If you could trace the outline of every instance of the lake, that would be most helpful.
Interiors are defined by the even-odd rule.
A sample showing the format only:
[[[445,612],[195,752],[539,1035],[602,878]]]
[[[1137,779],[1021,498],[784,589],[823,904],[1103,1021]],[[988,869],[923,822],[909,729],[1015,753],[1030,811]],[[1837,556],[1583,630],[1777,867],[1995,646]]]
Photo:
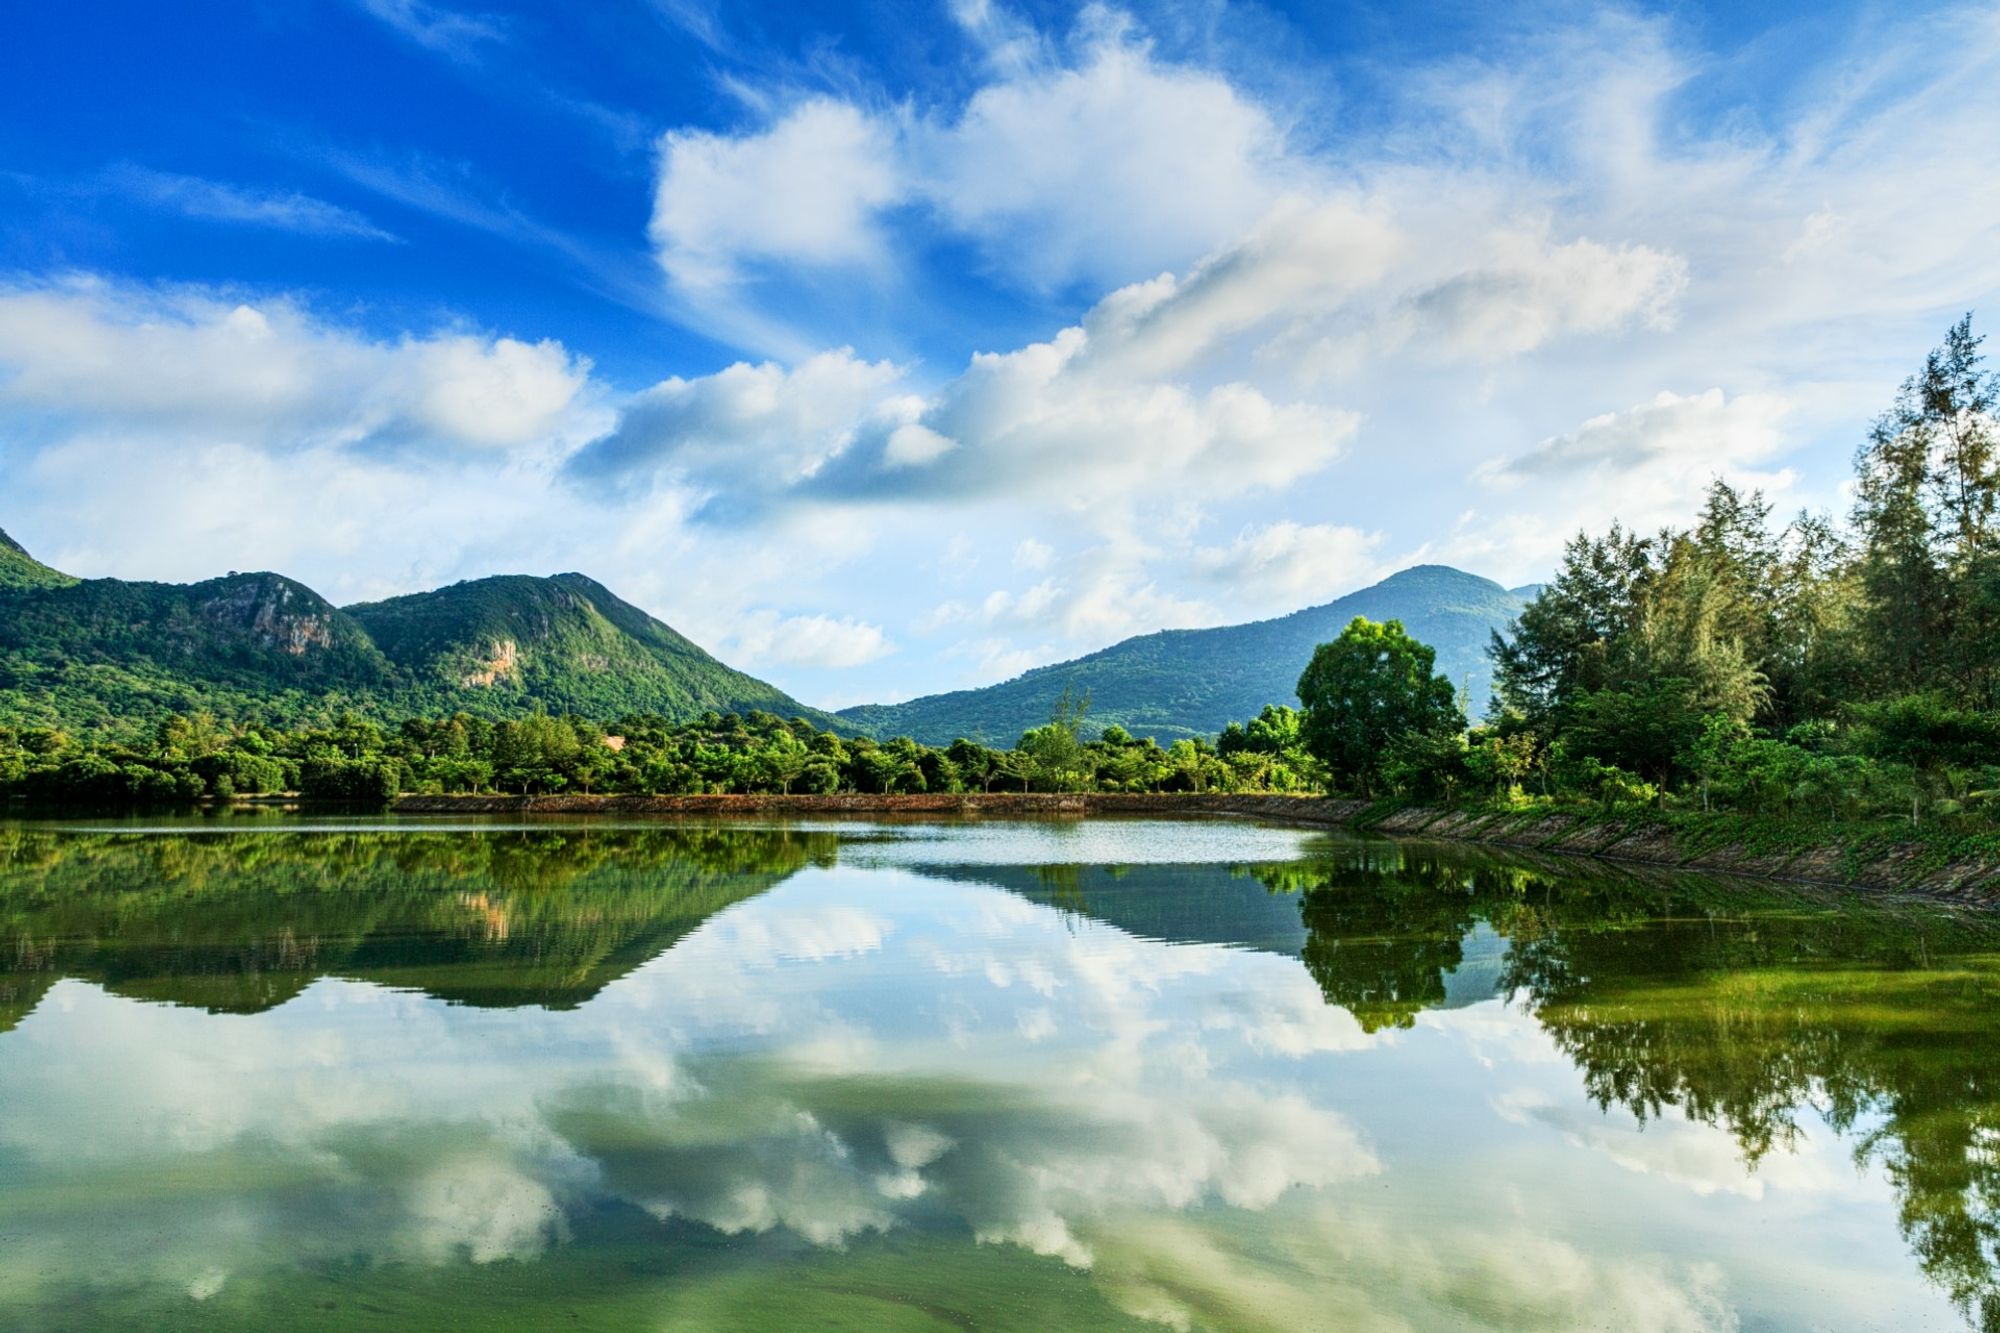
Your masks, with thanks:
[[[2000,1327],[2000,917],[1971,910],[1229,822],[794,824],[339,821],[255,815],[158,823],[0,824],[0,1328],[1148,1329],[1901,1329]]]

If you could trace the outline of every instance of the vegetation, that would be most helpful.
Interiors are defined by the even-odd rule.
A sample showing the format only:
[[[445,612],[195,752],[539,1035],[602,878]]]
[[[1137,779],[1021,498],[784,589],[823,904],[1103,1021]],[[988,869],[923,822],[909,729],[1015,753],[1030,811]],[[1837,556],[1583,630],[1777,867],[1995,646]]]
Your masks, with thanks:
[[[982,692],[844,715],[848,725],[908,720],[920,738],[849,737],[580,576],[489,579],[343,611],[278,575],[234,575],[202,585],[44,582],[0,591],[0,719],[0,793],[32,799],[130,804],[294,790],[307,798],[378,805],[399,792],[827,792],[1323,790],[1418,801],[1757,820],[1763,828],[1840,827],[1850,843],[1891,829],[1983,856],[1993,849],[2000,782],[2000,378],[1987,372],[1968,316],[1906,383],[1858,453],[1854,508],[1846,523],[1808,513],[1778,527],[1764,498],[1716,479],[1690,527],[1574,537],[1555,578],[1524,605],[1498,586],[1434,566],[1413,570],[1330,606],[1257,626],[1155,635]],[[1519,609],[1505,633],[1489,630],[1494,689],[1485,724],[1468,731],[1446,653],[1424,640],[1430,626],[1488,625],[1503,606]],[[1256,716],[1163,745],[1127,724],[1142,696],[1158,701],[1151,719],[1200,717],[1254,689]],[[62,689],[75,680],[107,711],[130,688],[124,725],[65,725]],[[997,725],[1051,699],[1000,750],[977,724],[945,745],[922,732],[946,716]],[[1337,638],[1303,647],[1334,608],[1415,602],[1417,619],[1350,617]],[[1298,710],[1267,701],[1294,688],[1268,682],[1296,647]],[[163,672],[203,683],[199,692],[146,691]],[[1108,681],[1118,702],[1093,712],[1090,681]],[[8,543],[9,569],[44,570]]]
[[[81,742],[59,729],[0,729],[0,795],[31,802],[101,807],[189,805],[204,800],[289,792],[311,801],[379,808],[400,793],[626,793],[637,794],[1027,791],[1307,791],[1319,785],[1321,769],[1302,744],[1299,714],[1271,706],[1247,724],[1227,727],[1215,742],[1183,740],[1165,748],[1113,726],[1086,742],[1087,699],[1065,695],[1046,724],[1029,730],[1012,749],[997,750],[963,738],[940,750],[903,738],[883,742],[822,730],[804,717],[709,712],[685,723],[654,714],[630,714],[610,725],[540,712],[497,722],[462,712],[440,720],[411,718],[390,729],[352,712],[328,726],[295,729],[223,724],[207,713],[165,718],[143,742]]]
[[[384,725],[409,715],[518,717],[535,709],[610,718],[639,711],[687,721],[707,711],[768,710],[833,726],[833,718],[806,708],[774,687],[724,665],[679,634],[581,575],[489,578],[342,611],[301,583],[270,573],[236,574],[189,585],[70,578],[38,564],[8,540],[0,543],[0,722],[135,744],[169,717],[205,712],[228,724],[270,729],[329,728],[349,712]]]
[[[35,560],[28,552],[4,532],[0,530],[0,589],[42,587],[60,587],[76,582],[76,580]]]
[[[837,840],[829,833],[749,827],[697,828],[679,824],[641,829],[429,831],[290,828],[284,837],[167,836],[0,827],[0,1034],[8,1031],[63,977],[86,978],[123,995],[235,1013],[262,1012],[290,1000],[320,976],[366,979],[468,1005],[573,1008],[671,945],[713,913],[771,886],[807,864],[832,864]]]
[[[1269,621],[1203,630],[1171,630],[1139,636],[1074,661],[1038,668],[1000,685],[921,698],[897,705],[869,705],[841,710],[841,720],[879,737],[902,734],[940,745],[959,735],[1001,744],[1040,722],[1052,701],[1066,690],[1091,697],[1095,722],[1161,741],[1210,738],[1231,721],[1255,715],[1266,703],[1294,704],[1294,685],[1317,645],[1336,636],[1354,617],[1400,621],[1410,634],[1434,648],[1439,669],[1465,694],[1472,710],[1485,707],[1491,668],[1486,652],[1490,635],[1523,610],[1522,596],[1486,579],[1442,566],[1418,566],[1333,602]]]
[[[1557,575],[1492,644],[1496,694],[1485,725],[1463,735],[1412,726],[1390,740],[1380,770],[1328,751],[1335,783],[1422,801],[1476,800],[1524,810],[1545,804],[1585,805],[1606,811],[1719,812],[1779,821],[1990,832],[2000,801],[2000,483],[2000,379],[1986,372],[1968,316],[1907,382],[1857,454],[1856,502],[1846,525],[1809,513],[1777,527],[1765,499],[1716,479],[1691,527],[1642,535],[1620,528],[1571,540]]]
[[[1435,650],[1409,637],[1399,620],[1380,625],[1358,616],[1337,639],[1316,649],[1296,688],[1306,707],[1303,737],[1308,749],[1334,772],[1352,779],[1366,795],[1376,787],[1390,755],[1389,746],[1446,742],[1465,729],[1465,717],[1448,678],[1435,674]]]

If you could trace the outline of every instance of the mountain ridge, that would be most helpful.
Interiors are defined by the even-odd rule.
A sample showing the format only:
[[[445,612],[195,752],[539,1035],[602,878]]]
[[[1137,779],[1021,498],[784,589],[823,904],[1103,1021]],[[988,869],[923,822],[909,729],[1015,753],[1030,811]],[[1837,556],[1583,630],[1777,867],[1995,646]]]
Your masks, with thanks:
[[[328,725],[349,709],[384,722],[463,711],[498,719],[539,709],[606,720],[641,711],[683,721],[705,712],[767,711],[839,730],[945,744],[961,735],[1003,747],[1043,721],[1065,689],[1091,695],[1093,728],[1115,724],[1162,741],[1213,734],[1273,703],[1295,703],[1295,682],[1316,644],[1333,639],[1355,615],[1396,620],[1438,650],[1438,668],[1462,685],[1476,717],[1490,691],[1487,639],[1511,621],[1536,584],[1516,589],[1443,565],[1417,565],[1325,604],[1239,625],[1153,631],[1065,662],[1044,664],[995,685],[825,713],[718,659],[688,638],[582,573],[495,575],[339,608],[308,586],[276,572],[234,573],[189,584],[74,578],[43,564],[0,531],[0,723],[135,735],[165,715],[206,709],[225,721],[287,726]]]
[[[1490,633],[1509,624],[1524,602],[1514,592],[1491,580],[1443,565],[1417,565],[1325,604],[1239,625],[1157,631],[1129,638],[1076,659],[1040,666],[995,685],[925,696],[898,704],[860,705],[840,710],[837,716],[880,737],[903,734],[936,745],[963,735],[995,745],[1011,744],[1022,731],[1045,722],[1064,688],[1091,695],[1093,725],[1120,725],[1135,735],[1170,740],[1216,734],[1225,724],[1255,715],[1266,703],[1296,704],[1295,684],[1316,644],[1333,639],[1357,614],[1376,620],[1400,619],[1411,634],[1438,649],[1438,669],[1463,685],[1474,717],[1483,711],[1490,689],[1490,667],[1485,654]]]
[[[274,725],[327,725],[348,709],[381,721],[462,711],[499,718],[541,709],[607,718],[643,711],[685,721],[703,713],[763,710],[838,727],[838,720],[713,657],[677,631],[583,575],[502,575],[341,609],[299,581],[272,572],[236,573],[188,584],[72,578],[41,564],[9,537],[0,546],[0,722],[134,736],[164,716],[206,709],[225,721]]]

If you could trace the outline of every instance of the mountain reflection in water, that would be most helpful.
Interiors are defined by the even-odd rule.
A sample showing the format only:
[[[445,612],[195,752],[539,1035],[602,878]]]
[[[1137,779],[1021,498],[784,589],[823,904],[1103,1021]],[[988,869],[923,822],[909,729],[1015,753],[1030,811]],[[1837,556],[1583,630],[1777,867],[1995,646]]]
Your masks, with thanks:
[[[345,827],[143,831],[0,825],[0,1284],[0,1326],[19,1327],[536,1324],[598,1326],[1365,1327],[2000,1327],[1994,1252],[2000,1237],[2000,922],[1936,905],[1853,902],[1795,889],[1227,825],[1102,821],[1082,825]]]

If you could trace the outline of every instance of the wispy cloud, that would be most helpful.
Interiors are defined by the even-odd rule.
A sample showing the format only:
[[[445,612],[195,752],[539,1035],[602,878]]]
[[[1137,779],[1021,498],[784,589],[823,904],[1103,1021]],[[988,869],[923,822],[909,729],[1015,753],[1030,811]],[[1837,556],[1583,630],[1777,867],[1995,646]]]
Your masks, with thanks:
[[[542,221],[478,178],[468,166],[410,153],[396,157],[337,148],[300,148],[301,155],[312,158],[368,192],[399,206],[556,257],[587,291],[643,313],[665,314],[664,294],[641,255],[588,240]]]
[[[105,172],[98,182],[103,189],[192,218],[295,232],[308,235],[399,243],[401,238],[375,224],[365,214],[300,192],[259,188],[158,171],[134,165],[123,165]]]
[[[505,32],[498,19],[488,15],[463,13],[425,0],[354,0],[362,10],[390,27],[411,42],[455,59],[472,59],[483,45],[504,40]]]

